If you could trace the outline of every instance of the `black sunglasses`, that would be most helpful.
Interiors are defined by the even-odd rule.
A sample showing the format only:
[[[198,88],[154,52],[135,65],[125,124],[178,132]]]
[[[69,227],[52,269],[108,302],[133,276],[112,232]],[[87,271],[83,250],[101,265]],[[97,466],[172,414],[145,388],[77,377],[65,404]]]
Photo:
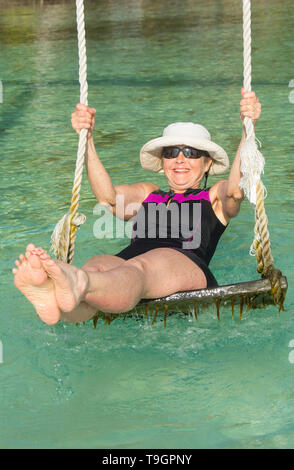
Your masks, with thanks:
[[[162,153],[162,157],[168,159],[170,159],[177,158],[180,152],[182,152],[186,158],[198,159],[202,157],[203,156],[209,157],[210,156],[208,152],[206,151],[197,149],[190,147],[181,148],[172,146],[170,147],[163,147]]]

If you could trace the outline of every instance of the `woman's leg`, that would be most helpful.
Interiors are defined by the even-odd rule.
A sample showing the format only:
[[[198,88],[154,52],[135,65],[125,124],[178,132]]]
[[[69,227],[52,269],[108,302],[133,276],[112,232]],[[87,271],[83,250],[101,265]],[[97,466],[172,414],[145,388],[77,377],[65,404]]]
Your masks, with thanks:
[[[100,306],[101,310],[108,312],[118,313],[127,311],[131,309],[143,298],[157,298],[166,296],[179,291],[205,288],[207,283],[206,278],[203,272],[192,260],[181,253],[175,250],[167,248],[158,248],[128,260],[117,268],[109,270],[99,277],[93,273],[88,273],[89,277],[89,283],[84,297],[85,301],[91,305]]]
[[[102,255],[97,255],[88,260],[82,267],[81,269],[86,271],[99,272],[103,272],[113,268],[117,267],[122,264],[125,263],[125,260],[119,257],[112,255],[104,254],[100,254]]]
[[[72,322],[85,321],[91,318],[95,315],[97,308],[91,306],[83,301],[79,302],[77,307],[71,308],[73,304],[71,290],[67,288],[63,289],[63,304],[67,303],[67,309],[65,304],[65,310],[70,311],[70,313],[62,311],[57,303],[55,286],[53,280],[44,269],[43,262],[46,260],[53,261],[43,248],[36,248],[34,244],[29,244],[26,249],[25,256],[22,253],[15,262],[16,267],[12,270],[14,275],[14,282],[16,286],[27,298],[34,306],[38,314],[43,321],[48,324],[54,324],[61,320],[67,322]],[[110,255],[99,255],[92,258],[84,264],[83,269],[95,272],[101,272],[114,267],[125,261],[123,259]],[[57,266],[63,263],[59,261],[54,260]],[[73,271],[77,270],[73,266]],[[78,303],[75,300],[74,304]],[[75,289],[75,295],[77,294]]]
[[[81,269],[87,272],[104,272],[110,269],[117,267],[126,261],[122,260],[124,259],[112,255],[102,254],[93,257],[84,264]],[[90,305],[84,301],[81,301],[78,306],[68,313],[64,312],[61,312],[61,320],[64,322],[77,322],[86,321],[92,318],[97,313],[98,309]]]
[[[53,324],[58,321],[56,310],[62,311],[69,321],[84,321],[84,318],[72,318],[70,312],[76,312],[81,302],[85,302],[95,309],[107,312],[118,313],[130,310],[143,298],[154,298],[168,295],[178,291],[196,289],[206,287],[206,279],[201,269],[187,257],[178,251],[167,248],[159,248],[146,253],[121,263],[117,266],[104,272],[83,270],[52,259],[48,256],[35,250],[31,252],[27,263],[22,263],[18,270],[14,268],[15,284],[33,304],[41,318],[47,323]],[[44,282],[38,285],[32,275],[31,260],[37,265],[38,256],[40,265],[34,267],[34,275],[43,271],[42,276],[46,273],[47,277]],[[51,281],[54,285],[56,302],[52,306],[52,290]],[[50,300],[49,297],[49,284],[50,286]],[[28,266],[30,273],[28,277]]]

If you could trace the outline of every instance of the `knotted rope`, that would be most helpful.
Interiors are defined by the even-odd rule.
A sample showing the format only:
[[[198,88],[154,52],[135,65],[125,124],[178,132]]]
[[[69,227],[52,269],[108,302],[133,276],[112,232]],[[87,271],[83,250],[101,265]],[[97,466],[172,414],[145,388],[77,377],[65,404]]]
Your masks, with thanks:
[[[244,122],[246,133],[246,140],[242,145],[240,154],[241,158],[241,169],[242,177],[240,182],[240,186],[251,203],[255,204],[255,217],[254,240],[251,247],[250,253],[256,256],[257,264],[257,270],[262,276],[270,280],[272,288],[272,293],[275,304],[283,305],[284,298],[280,284],[280,280],[282,273],[274,267],[271,251],[269,232],[267,226],[268,219],[265,212],[264,203],[264,192],[265,188],[260,178],[264,168],[264,158],[258,149],[255,135],[254,126],[250,118],[245,117]],[[244,50],[243,54],[244,60],[243,64],[244,70],[244,87],[245,91],[251,91],[251,0],[243,0],[243,44]]]
[[[51,249],[58,259],[68,263],[72,263],[73,259],[76,232],[80,225],[84,223],[86,218],[83,214],[79,214],[78,211],[81,184],[86,150],[88,129],[82,129],[79,135],[79,139],[76,164],[71,203],[69,213],[65,214],[56,226],[51,238]],[[88,103],[87,65],[84,12],[84,5],[83,0],[76,0],[76,12],[78,40],[79,66],[80,98],[80,103],[87,105]]]

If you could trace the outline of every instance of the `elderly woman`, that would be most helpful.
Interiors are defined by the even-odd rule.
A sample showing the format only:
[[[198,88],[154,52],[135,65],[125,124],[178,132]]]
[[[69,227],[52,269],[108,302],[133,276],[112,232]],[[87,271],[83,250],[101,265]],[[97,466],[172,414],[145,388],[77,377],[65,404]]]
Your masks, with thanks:
[[[238,214],[244,195],[239,186],[240,178],[240,145],[237,151],[228,179],[220,181],[206,189],[207,176],[226,172],[229,162],[226,152],[218,145],[212,141],[209,132],[199,124],[178,122],[167,126],[162,136],[146,143],[141,150],[140,157],[143,168],[165,174],[170,190],[166,193],[152,183],[140,183],[114,186],[95,150],[92,134],[95,118],[95,110],[79,103],[72,115],[72,125],[78,134],[83,127],[89,130],[86,162],[89,180],[94,194],[99,202],[107,206],[115,216],[127,220],[135,216],[132,243],[116,255],[96,255],[79,268],[50,258],[46,251],[29,243],[25,255],[20,255],[13,270],[15,285],[34,306],[41,319],[48,324],[54,324],[59,321],[76,322],[88,320],[99,310],[112,313],[125,312],[131,309],[142,299],[158,298],[180,291],[199,289],[216,285],[216,281],[208,266],[218,242],[230,219]],[[246,115],[255,124],[260,115],[261,106],[255,92],[245,92],[241,89],[240,113],[242,124]],[[246,136],[243,124],[241,145]],[[199,188],[204,177],[205,181],[204,189]],[[134,202],[140,208],[133,213]]]

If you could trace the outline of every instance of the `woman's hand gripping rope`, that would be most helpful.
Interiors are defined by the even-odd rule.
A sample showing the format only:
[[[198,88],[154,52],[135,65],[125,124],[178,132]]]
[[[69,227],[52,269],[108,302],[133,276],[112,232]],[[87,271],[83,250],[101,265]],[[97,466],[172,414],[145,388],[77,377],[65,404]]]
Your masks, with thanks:
[[[92,137],[92,133],[94,129],[95,125],[95,118],[96,110],[95,108],[91,108],[86,105],[82,104],[77,104],[74,111],[71,115],[71,121],[73,129],[79,134],[82,129],[87,129],[88,133],[87,135],[88,139]]]

